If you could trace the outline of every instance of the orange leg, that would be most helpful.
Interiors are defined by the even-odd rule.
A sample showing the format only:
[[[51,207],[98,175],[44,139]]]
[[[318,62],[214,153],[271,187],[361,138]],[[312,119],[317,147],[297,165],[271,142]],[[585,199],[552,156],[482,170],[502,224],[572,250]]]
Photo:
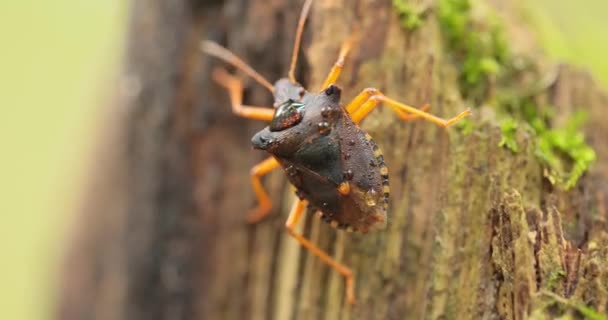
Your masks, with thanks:
[[[229,91],[233,113],[242,117],[254,119],[258,120],[271,121],[274,115],[274,109],[268,108],[242,105],[243,87],[241,81],[237,78],[231,75],[225,70],[221,68],[216,68],[213,73],[213,79]]]
[[[406,120],[410,120],[414,118],[422,118],[428,121],[430,121],[442,127],[449,127],[463,118],[471,114],[471,111],[468,109],[462,112],[455,117],[447,120],[425,112],[428,106],[425,106],[422,110],[401,103],[387,97],[377,89],[369,88],[360,93],[345,109],[351,114],[352,119],[355,123],[359,123],[364,118],[381,102],[385,103],[394,110],[401,119]]]
[[[367,88],[355,97],[346,107],[347,112],[352,115],[366,102],[374,95],[381,95],[382,93],[378,90],[374,88]],[[408,121],[413,120],[418,118],[421,116],[417,115],[409,114],[399,109],[395,109],[395,111],[401,120]],[[426,112],[431,108],[428,104],[419,109]]]
[[[276,159],[272,157],[270,157],[253,167],[250,172],[252,185],[253,189],[258,200],[258,206],[249,212],[247,220],[251,223],[256,223],[268,215],[272,207],[272,203],[260,180],[261,177],[276,168],[280,165]]]
[[[354,40],[353,36],[349,37],[341,46],[338,59],[334,64],[331,70],[323,84],[321,90],[323,90],[336,82],[344,66],[345,60],[352,46]]]
[[[305,238],[294,230],[295,225],[297,224],[306,206],[306,201],[297,199],[292,208],[285,225],[288,232],[294,238],[311,253],[321,259],[325,263],[345,277],[347,302],[350,304],[355,304],[354,287],[354,279],[351,269],[342,264],[339,263],[332,258],[324,251]]]
[[[374,88],[366,88],[353,99],[346,107],[347,112],[352,115],[352,114],[360,108],[369,98],[377,94],[380,94],[380,91]]]

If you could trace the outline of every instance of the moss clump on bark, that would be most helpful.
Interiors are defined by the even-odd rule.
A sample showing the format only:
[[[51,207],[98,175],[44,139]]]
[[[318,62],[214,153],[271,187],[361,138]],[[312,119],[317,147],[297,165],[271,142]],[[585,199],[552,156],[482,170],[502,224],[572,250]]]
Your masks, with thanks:
[[[549,126],[553,117],[553,107],[549,106],[541,107],[536,104],[533,97],[522,97],[512,96],[508,98],[503,97],[498,99],[499,112],[506,114],[510,117],[516,117],[526,124],[527,129],[534,134],[536,145],[536,156],[545,165],[545,176],[552,184],[567,190],[573,187],[581,176],[587,171],[596,158],[593,148],[586,143],[582,129],[586,116],[585,112],[579,111],[573,114],[564,125],[556,128]],[[517,151],[517,143],[510,138],[515,124],[510,120],[505,120],[503,130],[503,145],[515,152]]]
[[[498,19],[494,17],[479,17],[473,15],[473,3],[468,0],[439,0],[438,5],[438,16],[441,30],[448,48],[454,60],[459,66],[459,78],[460,88],[464,98],[472,101],[481,102],[486,97],[486,93],[496,78],[508,64],[510,57],[507,41],[504,36]]]
[[[410,30],[414,30],[421,26],[423,22],[424,17],[423,17],[425,10],[417,8],[407,1],[405,0],[393,0],[392,5],[399,15],[401,24],[405,29]]]
[[[518,152],[519,148],[516,140],[516,136],[518,125],[516,121],[512,118],[508,117],[502,121],[500,126],[502,135],[501,140],[499,143],[499,147],[505,147],[509,149],[513,152]]]
[[[574,186],[578,180],[589,168],[595,159],[595,151],[585,142],[581,127],[585,117],[581,111],[562,127],[551,127],[552,106],[539,106],[535,99],[537,93],[547,86],[538,72],[529,72],[537,67],[528,63],[525,58],[515,56],[509,48],[500,20],[489,10],[478,15],[477,3],[470,0],[440,0],[438,4],[438,17],[446,45],[454,62],[458,66],[460,90],[463,97],[475,106],[489,105],[496,109],[503,120],[501,124],[503,135],[499,145],[515,152],[519,150],[514,138],[517,128],[528,128],[535,138],[536,155],[545,167],[545,176],[552,184],[567,190]],[[533,81],[518,81],[524,76],[533,76]]]
[[[606,315],[604,315],[597,310],[586,305],[574,299],[568,299],[548,291],[541,291],[539,298],[541,301],[540,306],[533,311],[529,318],[531,320],[559,319],[563,319],[567,320],[574,319],[607,320]]]

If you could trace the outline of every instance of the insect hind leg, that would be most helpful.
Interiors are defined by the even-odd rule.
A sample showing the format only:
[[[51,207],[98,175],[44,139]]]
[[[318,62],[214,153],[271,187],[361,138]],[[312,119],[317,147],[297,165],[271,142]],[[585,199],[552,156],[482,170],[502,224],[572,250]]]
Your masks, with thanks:
[[[229,93],[233,113],[241,117],[266,121],[271,121],[274,114],[274,109],[261,107],[242,105],[243,91],[243,86],[241,80],[231,75],[224,69],[219,67],[214,70],[212,76],[216,82],[227,89]]]
[[[306,201],[297,199],[293,205],[288,218],[285,224],[285,226],[289,234],[305,248],[311,253],[316,256],[340,274],[345,277],[346,295],[346,299],[349,304],[355,304],[354,285],[354,278],[352,270],[346,266],[336,261],[326,253],[326,252],[315,245],[309,240],[295,231],[295,226],[301,218],[306,206]]]

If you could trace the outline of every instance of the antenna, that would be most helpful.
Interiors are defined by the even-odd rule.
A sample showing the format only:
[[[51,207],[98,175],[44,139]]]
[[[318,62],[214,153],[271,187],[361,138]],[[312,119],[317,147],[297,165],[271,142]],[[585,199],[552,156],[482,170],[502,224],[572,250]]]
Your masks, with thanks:
[[[292,83],[297,83],[295,76],[295,70],[297,62],[297,59],[301,41],[302,34],[304,27],[310,8],[312,4],[313,0],[307,0],[302,9],[299,20],[296,35],[292,56],[290,68],[288,76]]]
[[[267,88],[272,92],[274,92],[274,86],[266,79],[247,64],[227,49],[221,46],[214,42],[207,40],[203,40],[200,47],[202,51],[210,55],[218,58],[232,65],[241,70],[262,85]]]

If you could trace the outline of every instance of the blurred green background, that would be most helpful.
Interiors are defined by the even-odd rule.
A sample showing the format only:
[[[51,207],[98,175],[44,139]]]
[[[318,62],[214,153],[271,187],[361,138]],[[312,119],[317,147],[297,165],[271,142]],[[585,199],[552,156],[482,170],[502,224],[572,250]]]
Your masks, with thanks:
[[[533,20],[540,41],[550,56],[557,60],[563,60],[590,69],[598,80],[606,87],[608,87],[608,40],[606,33],[608,26],[608,0],[585,0],[581,1],[559,0],[536,0],[532,1],[516,0],[530,8],[530,16]]]
[[[53,309],[54,293],[61,254],[68,237],[74,214],[81,198],[87,166],[95,160],[90,156],[102,124],[95,120],[103,116],[104,104],[111,101],[113,80],[118,72],[127,18],[127,0],[84,1],[74,0],[34,1],[3,0],[0,4],[0,38],[2,42],[0,53],[0,143],[1,148],[0,185],[1,232],[0,313],[0,319],[48,319]],[[608,84],[608,45],[604,33],[608,25],[605,15],[608,10],[608,0],[571,1],[565,0],[538,0],[527,4],[534,11],[531,15],[543,45],[553,57],[589,67],[604,84]]]

